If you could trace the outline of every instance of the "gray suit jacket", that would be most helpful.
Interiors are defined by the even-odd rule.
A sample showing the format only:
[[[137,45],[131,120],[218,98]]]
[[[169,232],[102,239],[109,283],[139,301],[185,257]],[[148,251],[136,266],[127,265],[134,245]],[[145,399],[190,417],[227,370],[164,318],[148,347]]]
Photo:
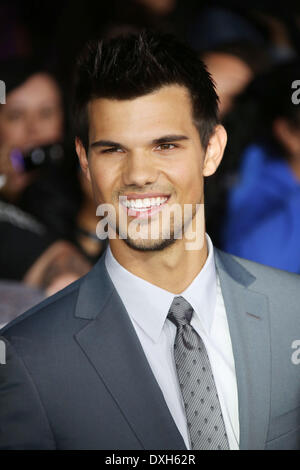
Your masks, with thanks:
[[[6,344],[6,364],[0,365],[0,449],[104,449],[108,450],[135,449],[185,450],[184,442],[174,422],[151,370],[127,313],[108,275],[103,256],[87,275],[19,317],[1,330],[2,339]],[[300,276],[278,270],[232,256],[215,249],[215,260],[227,312],[237,375],[241,449],[300,449]]]

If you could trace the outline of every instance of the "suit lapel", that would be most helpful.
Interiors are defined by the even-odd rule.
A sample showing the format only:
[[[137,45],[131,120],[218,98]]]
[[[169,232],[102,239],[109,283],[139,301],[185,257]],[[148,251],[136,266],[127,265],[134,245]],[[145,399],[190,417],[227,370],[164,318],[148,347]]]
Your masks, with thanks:
[[[95,368],[101,380],[105,383],[113,398],[126,418],[134,434],[144,449],[186,449],[182,438],[172,418],[163,396],[150,367],[126,310],[109,277],[102,257],[93,270],[89,273],[80,289],[75,316],[92,320],[76,334],[76,339],[88,358]]]
[[[215,249],[215,259],[226,310],[230,332],[235,363],[238,390],[240,435],[240,449],[263,449],[265,445],[270,407],[270,374],[271,370],[269,314],[268,309],[268,300],[266,296],[249,288],[256,278],[232,257],[224,252]]]

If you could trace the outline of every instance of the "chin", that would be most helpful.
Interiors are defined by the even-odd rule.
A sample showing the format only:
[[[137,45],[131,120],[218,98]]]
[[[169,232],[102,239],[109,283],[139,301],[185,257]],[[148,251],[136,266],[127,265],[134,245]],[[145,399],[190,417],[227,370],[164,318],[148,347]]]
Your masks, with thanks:
[[[131,248],[137,251],[142,252],[146,252],[161,251],[167,248],[172,245],[177,241],[174,237],[169,237],[171,238],[158,240],[132,239],[131,238],[123,239],[126,244]]]

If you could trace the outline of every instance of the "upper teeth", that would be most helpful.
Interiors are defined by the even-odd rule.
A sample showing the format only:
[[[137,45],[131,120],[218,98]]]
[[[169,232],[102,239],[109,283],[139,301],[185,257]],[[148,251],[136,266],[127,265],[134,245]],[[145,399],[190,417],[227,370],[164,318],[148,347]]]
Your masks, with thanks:
[[[140,209],[151,208],[151,206],[156,206],[164,203],[169,198],[165,197],[157,197],[153,198],[133,199],[127,199],[121,202],[125,205],[125,206],[129,208]]]

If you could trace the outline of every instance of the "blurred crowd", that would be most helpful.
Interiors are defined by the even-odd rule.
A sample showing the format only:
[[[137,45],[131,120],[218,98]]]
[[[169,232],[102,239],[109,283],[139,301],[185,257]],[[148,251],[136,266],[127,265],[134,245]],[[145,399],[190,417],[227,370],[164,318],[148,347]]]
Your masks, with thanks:
[[[0,326],[45,297],[51,295],[88,272],[105,248],[105,243],[96,237],[97,217],[90,187],[81,172],[75,152],[71,115],[71,86],[76,56],[87,39],[94,36],[109,37],[122,33],[135,32],[147,27],[174,34],[196,49],[213,77],[220,100],[220,118],[228,133],[228,143],[221,166],[216,174],[206,179],[205,207],[208,233],[217,247],[236,255],[281,269],[300,273],[300,7],[288,11],[285,5],[271,7],[261,1],[242,7],[238,1],[201,2],[194,0],[137,0],[61,1],[41,2],[2,1],[0,8],[0,79],[6,84],[6,104],[0,104]]]

